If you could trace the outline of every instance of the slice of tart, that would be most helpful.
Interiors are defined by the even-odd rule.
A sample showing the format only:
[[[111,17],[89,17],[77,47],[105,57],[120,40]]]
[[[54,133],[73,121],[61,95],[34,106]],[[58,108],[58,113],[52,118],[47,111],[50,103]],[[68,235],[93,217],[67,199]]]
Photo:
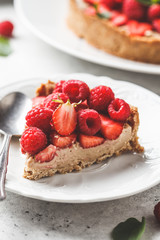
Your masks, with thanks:
[[[106,86],[101,85],[89,90],[88,86],[85,82],[78,80],[71,80],[65,81],[63,80],[55,84],[56,83],[49,81],[46,84],[42,84],[37,90],[37,95],[33,100],[33,107],[28,113],[26,117],[26,127],[20,141],[22,153],[26,155],[26,161],[24,171],[24,177],[28,179],[32,179],[36,180],[45,177],[54,175],[56,173],[68,173],[74,171],[78,171],[95,163],[98,163],[114,155],[118,155],[126,151],[138,152],[142,152],[143,149],[138,142],[137,134],[139,123],[139,118],[138,111],[136,107],[131,106],[122,99],[116,98],[111,88]]]
[[[67,22],[70,29],[80,37],[85,39],[92,45],[111,54],[124,58],[139,61],[159,64],[160,62],[160,39],[160,3],[154,4],[154,1],[128,0],[89,0],[70,0],[69,10]]]

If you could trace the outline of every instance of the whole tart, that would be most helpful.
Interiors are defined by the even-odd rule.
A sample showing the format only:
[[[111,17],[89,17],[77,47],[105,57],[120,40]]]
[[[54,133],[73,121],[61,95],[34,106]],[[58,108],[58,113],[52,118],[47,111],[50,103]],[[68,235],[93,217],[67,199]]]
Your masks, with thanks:
[[[117,26],[113,24],[113,22],[108,19],[101,18],[96,15],[91,15],[86,13],[85,9],[86,3],[84,5],[83,0],[70,0],[69,7],[69,11],[67,21],[69,27],[78,37],[83,38],[90,44],[94,46],[111,54],[124,58],[138,61],[151,63],[158,64],[160,63],[160,34],[156,31],[146,31],[146,34],[143,36],[133,36],[129,34],[125,25],[121,26]]]
[[[84,145],[82,141],[80,140],[80,136],[87,137],[81,133],[80,127],[77,122],[76,130],[74,128],[74,132],[77,136],[71,144],[61,147],[55,144],[50,140],[48,140],[47,145],[45,149],[35,154],[27,153],[22,143],[23,133],[21,139],[21,145],[22,153],[26,154],[26,159],[24,171],[24,177],[28,179],[35,180],[45,177],[51,176],[57,173],[68,173],[74,171],[78,171],[95,163],[101,162],[114,155],[119,155],[127,151],[132,152],[143,152],[143,147],[139,145],[137,134],[138,129],[139,125],[139,118],[138,109],[133,106],[129,106],[130,110],[126,120],[124,120],[121,122],[114,121],[117,124],[114,126],[122,126],[122,130],[117,136],[112,139],[107,139],[101,131],[102,126],[98,129],[101,129],[93,136],[87,136],[91,145]],[[58,91],[60,86],[49,80],[46,84],[42,84],[36,91],[36,98],[34,98],[34,104],[32,113],[44,106],[45,99],[52,95],[58,87]],[[54,131],[55,133],[56,126],[53,121],[55,113],[59,111],[64,104],[60,104],[53,112],[52,119],[52,128],[48,134],[47,132],[47,138],[50,139],[49,136]],[[95,135],[99,139],[103,139],[100,143],[93,145],[92,138],[94,139]],[[76,80],[70,80],[66,81],[61,81],[60,84],[62,83],[65,84],[71,81],[72,85]],[[35,127],[36,124],[28,126],[26,124],[26,129],[30,128]],[[87,110],[82,108],[76,113],[83,112]],[[64,137],[66,136],[60,136],[59,132],[57,132],[57,136]],[[38,103],[35,107],[35,99]],[[64,129],[67,127],[64,121]],[[32,119],[36,116],[32,114]],[[116,132],[117,131],[114,127],[113,131]],[[73,135],[71,131],[69,137]],[[35,144],[30,141],[30,145]],[[41,101],[43,98],[43,103],[38,101]],[[104,114],[108,116],[108,112]],[[114,101],[113,99],[109,105]],[[89,90],[90,92],[93,90]],[[26,120],[28,119],[26,116]]]

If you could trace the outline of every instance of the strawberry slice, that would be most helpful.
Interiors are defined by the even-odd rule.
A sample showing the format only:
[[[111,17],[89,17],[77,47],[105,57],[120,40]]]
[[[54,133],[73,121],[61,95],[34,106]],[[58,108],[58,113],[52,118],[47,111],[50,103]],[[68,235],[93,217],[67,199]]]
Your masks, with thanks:
[[[96,136],[90,136],[82,134],[79,135],[79,139],[80,145],[84,148],[88,148],[95,147],[101,144],[105,141],[104,138]]]
[[[41,162],[39,163],[47,162],[51,161],[55,155],[56,151],[56,147],[51,144],[43,150],[41,151],[37,154],[36,153],[35,160],[37,162]]]
[[[41,106],[42,106],[45,98],[45,96],[37,96],[39,97],[34,97],[32,100],[32,107],[36,107],[40,105]]]
[[[132,20],[130,21],[129,21],[127,25],[129,33],[131,36],[144,36],[146,32],[147,31],[152,30],[152,28],[151,24],[147,23],[142,23]]]
[[[102,115],[100,115],[101,119],[101,130],[100,130],[103,136],[107,139],[113,140],[118,138],[121,133],[122,133],[123,127],[123,123],[114,121],[109,118],[109,117]]]
[[[52,121],[54,128],[60,135],[65,136],[69,135],[75,130],[77,123],[77,113],[75,109],[75,103],[71,104],[69,100],[67,102],[60,105],[54,112],[52,116]]]
[[[55,131],[51,133],[50,138],[51,143],[57,147],[62,148],[68,147],[72,145],[76,140],[77,135],[74,133],[70,134],[72,135],[66,136],[62,136],[57,133]]]
[[[121,26],[126,24],[128,20],[127,16],[124,14],[117,14],[117,15],[113,17],[113,14],[112,16],[112,20],[111,20],[114,25],[117,26]]]

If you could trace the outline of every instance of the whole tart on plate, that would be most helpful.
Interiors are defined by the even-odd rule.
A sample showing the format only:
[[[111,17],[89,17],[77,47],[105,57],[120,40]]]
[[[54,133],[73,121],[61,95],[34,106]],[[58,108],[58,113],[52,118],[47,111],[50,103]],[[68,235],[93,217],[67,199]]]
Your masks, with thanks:
[[[143,152],[143,147],[139,145],[137,134],[139,123],[139,118],[138,109],[130,105],[122,99],[117,98],[111,88],[107,86],[100,85],[91,89],[85,82],[78,80],[62,80],[57,83],[50,81],[44,83],[37,89],[35,98],[33,98],[33,108],[27,113],[26,120],[26,126],[20,141],[21,149],[22,153],[26,155],[26,161],[24,171],[24,177],[28,179],[32,179],[36,180],[45,177],[54,175],[56,173],[66,173],[74,171],[78,171],[95,163],[98,163],[114,155],[119,155],[126,151],[135,152]]]
[[[124,58],[144,62],[159,64],[160,62],[160,4],[152,4],[152,0],[82,0],[70,0],[67,22],[69,27],[78,37],[83,38],[92,45],[111,54]]]

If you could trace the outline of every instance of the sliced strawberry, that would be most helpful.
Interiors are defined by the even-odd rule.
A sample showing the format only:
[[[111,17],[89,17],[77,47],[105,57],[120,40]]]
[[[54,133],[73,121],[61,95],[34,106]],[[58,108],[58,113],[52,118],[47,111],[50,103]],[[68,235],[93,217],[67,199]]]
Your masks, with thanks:
[[[79,139],[80,145],[84,148],[88,148],[95,147],[101,144],[105,141],[104,138],[96,136],[90,136],[82,134],[79,135]]]
[[[51,133],[50,138],[51,143],[57,147],[62,148],[68,147],[72,145],[76,140],[77,135],[74,133],[70,134],[72,135],[66,136],[62,136],[57,133],[55,131]]]
[[[124,14],[118,14],[120,15],[116,15],[114,18],[112,14],[112,23],[116,26],[121,26],[126,24],[128,20],[127,16]]]
[[[109,117],[102,115],[100,115],[101,119],[101,130],[100,130],[103,136],[107,139],[113,140],[118,138],[121,133],[122,133],[123,127],[123,123],[114,121],[109,118]]]
[[[127,25],[129,34],[132,36],[144,36],[146,31],[152,30],[152,28],[151,24],[146,23],[142,23],[132,20],[130,21],[129,21]]]
[[[47,162],[51,161],[55,155],[56,151],[56,147],[51,144],[43,150],[37,154],[36,153],[35,160],[37,162],[41,162],[39,163]]]
[[[40,105],[41,106],[42,106],[45,98],[45,96],[40,96],[32,98],[32,107],[36,107]]]
[[[76,112],[74,104],[71,104],[68,99],[68,101],[65,103],[60,105],[55,111],[52,116],[52,122],[54,126],[54,128],[60,135],[65,136],[69,135],[75,130],[77,123],[77,112]]]

